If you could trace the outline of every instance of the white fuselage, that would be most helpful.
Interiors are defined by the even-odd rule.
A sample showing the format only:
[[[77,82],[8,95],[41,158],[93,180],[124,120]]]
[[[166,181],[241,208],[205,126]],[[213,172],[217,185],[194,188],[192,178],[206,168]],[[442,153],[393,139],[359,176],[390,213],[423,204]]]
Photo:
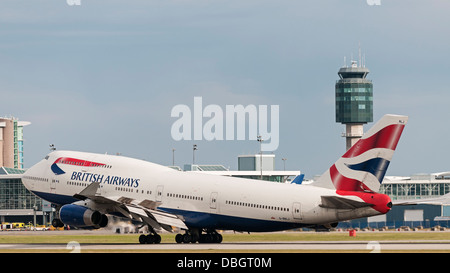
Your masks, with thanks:
[[[158,209],[177,215],[185,222],[188,227],[212,229],[227,229],[241,231],[274,231],[306,226],[324,225],[350,219],[381,214],[370,207],[355,209],[333,209],[321,207],[321,196],[338,196],[335,190],[308,185],[286,184],[190,172],[181,172],[163,166],[140,160],[125,157],[69,151],[54,151],[24,174],[22,181],[27,188],[38,196],[55,204],[62,205],[78,201],[73,196],[79,193],[91,183],[96,182],[101,183],[97,194],[106,197],[124,197],[140,201],[148,200],[160,203]],[[85,165],[60,158],[75,158],[88,162],[102,163]],[[55,165],[62,171],[58,174],[52,169]]]

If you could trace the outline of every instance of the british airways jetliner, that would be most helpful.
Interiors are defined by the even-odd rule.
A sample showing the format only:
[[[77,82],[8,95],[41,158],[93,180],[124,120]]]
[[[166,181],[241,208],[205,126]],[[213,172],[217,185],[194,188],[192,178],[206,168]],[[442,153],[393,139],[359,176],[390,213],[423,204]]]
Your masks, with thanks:
[[[351,148],[328,169],[318,180],[308,185],[286,184],[198,173],[176,171],[167,167],[136,159],[118,156],[69,151],[55,151],[49,154],[41,161],[26,171],[22,179],[25,187],[38,196],[56,205],[59,216],[52,222],[54,226],[70,225],[75,227],[98,228],[105,227],[108,223],[108,215],[114,215],[139,221],[148,226],[151,234],[139,236],[139,243],[158,243],[162,240],[158,233],[163,230],[172,231],[174,227],[183,230],[184,234],[177,234],[174,239],[179,243],[221,243],[222,237],[216,230],[229,230],[253,232],[277,231],[303,227],[334,227],[340,221],[388,213],[392,205],[390,198],[384,194],[377,193],[400,138],[408,117],[396,115],[385,115]]]

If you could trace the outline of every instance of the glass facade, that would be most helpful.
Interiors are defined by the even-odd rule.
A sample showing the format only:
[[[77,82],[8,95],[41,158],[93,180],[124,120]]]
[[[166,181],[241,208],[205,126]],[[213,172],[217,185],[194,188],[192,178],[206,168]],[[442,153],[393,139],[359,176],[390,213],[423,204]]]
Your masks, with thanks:
[[[432,198],[444,195],[450,193],[450,182],[427,182],[420,183],[384,183],[381,185],[380,192],[381,193],[389,195],[392,200],[407,199],[411,199]]]
[[[14,168],[19,168],[19,162],[18,145],[18,141],[17,120],[15,120],[13,121],[14,131],[13,139],[14,143]]]
[[[33,209],[34,206],[37,206],[37,210],[42,210],[42,200],[27,190],[22,183],[20,178],[0,178],[0,210],[26,209]]]
[[[373,121],[373,86],[371,81],[363,79],[359,79],[358,81],[340,80],[335,84],[336,108],[336,122],[347,124],[348,123],[367,123]]]

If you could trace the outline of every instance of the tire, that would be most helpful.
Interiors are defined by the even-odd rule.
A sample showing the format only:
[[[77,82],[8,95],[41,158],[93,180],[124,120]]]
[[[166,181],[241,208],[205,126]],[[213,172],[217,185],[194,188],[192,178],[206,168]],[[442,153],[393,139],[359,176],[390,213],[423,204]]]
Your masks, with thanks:
[[[218,243],[219,244],[223,241],[223,237],[222,235],[217,233],[218,234],[214,234],[214,243]]]
[[[191,242],[192,236],[188,234],[184,234],[186,235],[183,235],[183,243],[187,243],[186,244]]]
[[[177,234],[175,237],[176,244],[177,243],[179,244],[183,242],[183,235],[181,234]]]
[[[155,242],[155,238],[154,236],[149,234],[149,235],[146,236],[147,244],[153,244]]]
[[[146,244],[147,242],[147,238],[146,237],[148,236],[144,235],[140,235],[139,238],[139,243],[142,244]]]
[[[155,234],[154,237],[154,243],[157,244],[161,243],[161,236],[159,234]]]

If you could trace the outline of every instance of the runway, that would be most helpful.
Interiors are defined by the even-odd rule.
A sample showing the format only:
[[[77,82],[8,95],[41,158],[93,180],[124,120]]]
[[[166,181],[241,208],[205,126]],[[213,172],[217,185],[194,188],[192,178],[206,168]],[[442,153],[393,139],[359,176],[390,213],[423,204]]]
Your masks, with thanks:
[[[178,244],[174,242],[173,234],[163,234],[163,242],[159,244],[141,244],[137,243],[138,234],[115,234],[108,230],[96,231],[70,230],[72,231],[16,231],[0,232],[0,252],[74,252],[79,253],[98,252],[103,253],[116,252],[187,253],[266,253],[325,252],[363,252],[367,253],[400,252],[445,252],[450,253],[450,232],[433,232],[429,231],[413,232],[359,232],[357,237],[348,237],[348,233],[342,232],[319,233],[311,232],[290,232],[244,235],[229,233],[224,233],[224,241],[219,244]]]
[[[145,245],[137,244],[80,244],[74,241],[64,244],[0,244],[0,251],[16,252],[35,250],[44,252],[63,251],[79,253],[86,252],[178,252],[182,253],[187,252],[289,252],[337,252],[335,251],[378,253],[385,251],[411,252],[450,252],[450,241],[444,241],[433,242],[427,241],[421,242],[403,241],[384,241],[380,242],[372,241],[368,242],[362,241],[355,242],[347,241],[336,241],[290,242],[256,243],[232,243],[210,244],[182,244],[170,243]]]

